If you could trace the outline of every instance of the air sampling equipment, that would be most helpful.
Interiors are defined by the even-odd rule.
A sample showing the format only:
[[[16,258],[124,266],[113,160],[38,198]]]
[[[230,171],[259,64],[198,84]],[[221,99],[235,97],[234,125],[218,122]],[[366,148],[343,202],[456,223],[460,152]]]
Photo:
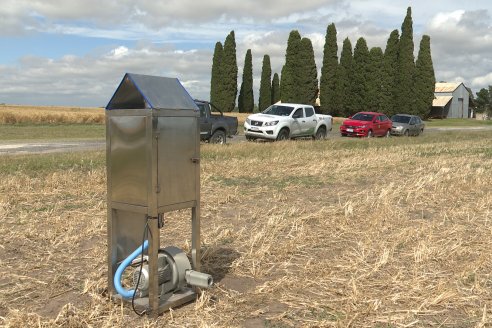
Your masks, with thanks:
[[[211,275],[200,272],[200,176],[199,109],[178,79],[126,73],[106,108],[106,138],[108,222],[108,289],[113,300],[131,303],[136,312],[157,315],[171,308],[195,300],[201,288],[208,288],[214,283]],[[190,221],[191,239],[190,260],[184,251],[174,246],[161,247],[161,230],[165,230],[164,219],[166,212],[187,209],[191,215]]]

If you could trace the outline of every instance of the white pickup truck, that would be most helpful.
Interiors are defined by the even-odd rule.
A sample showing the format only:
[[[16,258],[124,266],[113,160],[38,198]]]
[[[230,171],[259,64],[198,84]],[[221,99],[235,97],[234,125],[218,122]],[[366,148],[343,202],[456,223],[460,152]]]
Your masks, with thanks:
[[[257,139],[283,140],[300,137],[311,137],[314,139],[322,139],[326,138],[328,131],[332,131],[333,118],[329,115],[325,115],[315,114],[314,108],[309,105],[286,103],[280,103],[272,105],[262,112],[248,116],[244,124],[244,131],[247,140],[251,141]]]

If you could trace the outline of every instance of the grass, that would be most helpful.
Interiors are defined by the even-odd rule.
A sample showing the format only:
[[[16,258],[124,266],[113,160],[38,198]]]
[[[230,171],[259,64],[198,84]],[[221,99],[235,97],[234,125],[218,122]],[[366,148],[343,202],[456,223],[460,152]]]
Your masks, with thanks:
[[[446,119],[432,119],[425,121],[426,127],[471,127],[488,126],[492,126],[492,120],[485,120],[465,119],[450,118]]]
[[[23,124],[0,125],[0,141],[7,141],[20,140],[25,141],[32,140],[79,139],[105,139],[105,125],[101,124],[35,124],[21,123]]]
[[[105,117],[104,110],[100,108],[59,107],[47,106],[28,106],[6,105],[0,105],[0,124],[17,124],[21,123],[38,124],[58,124],[62,123],[75,124],[100,124],[104,123]]]
[[[136,316],[129,308],[109,303],[106,292],[106,188],[104,152],[0,157],[0,290],[0,326],[9,327],[129,327],[257,327],[486,327],[492,325],[492,259],[489,251],[492,246],[492,140],[487,132],[448,132],[412,138],[347,139],[269,143],[240,143],[223,146],[205,144],[201,146],[202,269],[214,276],[215,287],[203,293],[197,302],[166,313],[156,319]],[[190,251],[189,211],[166,213],[166,225],[161,231],[163,245],[174,245]]]

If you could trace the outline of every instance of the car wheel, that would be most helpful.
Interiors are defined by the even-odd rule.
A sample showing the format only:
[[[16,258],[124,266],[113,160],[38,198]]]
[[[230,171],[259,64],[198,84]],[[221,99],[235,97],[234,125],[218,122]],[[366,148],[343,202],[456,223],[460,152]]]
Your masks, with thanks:
[[[279,132],[276,139],[278,141],[288,140],[289,138],[289,131],[285,128],[284,128],[279,131]]]
[[[210,143],[217,144],[225,144],[226,142],[226,136],[224,131],[220,130],[216,130],[212,135],[210,139]]]
[[[389,138],[391,135],[390,129],[389,131],[388,129],[385,135],[386,138]]]
[[[404,132],[404,136],[407,137],[409,136],[409,130],[405,130]]]
[[[316,132],[315,136],[313,136],[313,139],[317,140],[321,140],[326,138],[326,129],[324,127],[320,127]]]
[[[374,135],[372,130],[369,130],[367,134],[367,138],[372,138]]]

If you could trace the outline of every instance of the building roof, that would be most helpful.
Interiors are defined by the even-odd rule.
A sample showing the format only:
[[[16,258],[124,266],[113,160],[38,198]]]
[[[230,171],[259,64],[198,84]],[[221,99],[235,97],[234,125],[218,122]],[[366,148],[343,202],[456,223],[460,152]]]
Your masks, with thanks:
[[[437,96],[433,101],[432,106],[435,107],[445,107],[453,97],[451,96]]]
[[[463,83],[444,83],[440,82],[435,84],[435,92],[438,93],[446,93],[453,92]]]

